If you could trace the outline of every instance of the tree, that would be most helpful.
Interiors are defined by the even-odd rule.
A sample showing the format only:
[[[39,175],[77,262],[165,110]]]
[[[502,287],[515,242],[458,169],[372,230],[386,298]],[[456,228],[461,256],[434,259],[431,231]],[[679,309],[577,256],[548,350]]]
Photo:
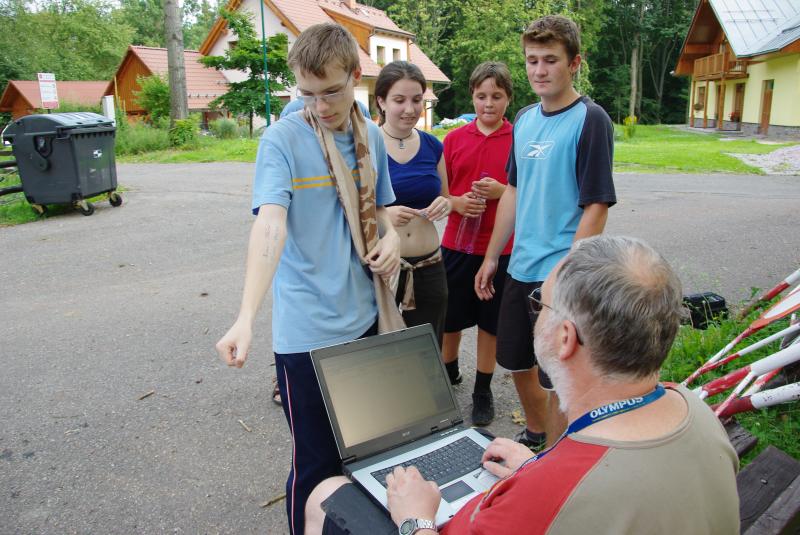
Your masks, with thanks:
[[[198,50],[219,15],[216,0],[185,0],[184,5],[184,43],[187,50]]]
[[[138,77],[137,80],[140,90],[133,92],[138,104],[147,111],[153,124],[159,126],[164,119],[168,119],[170,114],[170,89],[166,79],[162,76],[157,74],[146,77]]]
[[[254,115],[266,117],[265,105],[264,70],[261,42],[254,29],[250,16],[245,12],[223,10],[222,14],[231,30],[238,39],[236,46],[229,47],[223,56],[209,56],[201,58],[201,63],[219,70],[228,69],[244,71],[249,75],[246,80],[230,83],[228,92],[211,102],[212,106],[222,107],[234,114],[247,116],[251,137]],[[294,78],[287,64],[288,38],[286,34],[280,33],[267,39],[270,97],[270,107],[273,114],[279,113],[283,105],[274,92],[285,90],[287,86],[295,85]]]
[[[164,0],[120,0],[121,11],[125,21],[134,28],[134,35],[130,44],[141,46],[158,47],[164,47],[166,42],[163,26],[164,22]]]
[[[109,80],[113,75],[131,39],[133,31],[122,19],[112,3],[98,0],[61,0],[42,5],[40,11],[31,11],[23,0],[10,0],[0,3],[0,86],[10,79],[36,79],[36,72],[53,72],[58,80]]]
[[[454,0],[407,0],[402,2],[395,2],[388,9],[387,13],[393,21],[405,30],[415,34],[415,43],[436,63],[442,61],[446,55],[447,45],[446,35],[458,12]]]
[[[165,0],[165,20],[164,25],[167,48],[170,95],[170,126],[174,127],[176,121],[186,119],[188,115],[188,100],[185,70],[181,12],[177,0]]]

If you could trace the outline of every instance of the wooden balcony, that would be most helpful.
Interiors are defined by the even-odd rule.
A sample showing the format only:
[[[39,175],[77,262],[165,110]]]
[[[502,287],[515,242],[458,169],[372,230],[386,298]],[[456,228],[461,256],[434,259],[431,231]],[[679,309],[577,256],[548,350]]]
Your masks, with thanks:
[[[694,80],[707,80],[745,78],[747,77],[747,64],[746,60],[730,59],[728,53],[719,53],[694,60]]]

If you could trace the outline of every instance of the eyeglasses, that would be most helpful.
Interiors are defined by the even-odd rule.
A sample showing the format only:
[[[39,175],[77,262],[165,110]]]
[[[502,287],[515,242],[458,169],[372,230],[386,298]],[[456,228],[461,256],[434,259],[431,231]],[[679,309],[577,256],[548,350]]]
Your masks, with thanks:
[[[530,314],[539,314],[544,306],[551,310],[555,310],[549,305],[548,305],[542,301],[541,287],[537,287],[529,294],[528,299],[528,306]]]
[[[350,73],[342,86],[342,90],[337,92],[323,94],[318,96],[303,94],[299,88],[297,91],[296,96],[303,101],[304,105],[310,107],[316,104],[317,99],[318,99],[328,104],[333,104],[341,101],[345,95],[345,90],[351,78],[352,73]]]
[[[555,313],[559,314],[553,307],[543,302],[542,297],[541,286],[534,289],[528,296],[528,307],[531,315],[537,315],[541,312],[543,307],[546,307]],[[573,320],[568,320],[574,325],[578,345],[583,345],[582,339],[578,331],[577,326]]]

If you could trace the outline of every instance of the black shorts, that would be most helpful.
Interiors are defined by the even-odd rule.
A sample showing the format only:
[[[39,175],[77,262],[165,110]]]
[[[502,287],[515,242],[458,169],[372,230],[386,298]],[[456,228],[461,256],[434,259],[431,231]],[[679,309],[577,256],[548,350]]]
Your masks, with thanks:
[[[415,309],[402,311],[403,319],[408,327],[431,323],[441,348],[445,320],[448,289],[445,269],[442,261],[420,268],[413,271]],[[396,302],[399,306],[404,294],[408,273],[407,271],[401,271],[396,296]],[[431,256],[426,256],[403,258],[413,265]]]
[[[527,283],[518,281],[508,275],[505,283],[498,321],[497,346],[497,364],[510,371],[524,371],[533,369],[537,365],[533,341],[533,327],[538,315],[531,313],[528,304],[528,297],[533,290],[542,285],[543,281]],[[539,380],[543,388],[552,390],[552,385],[548,376],[539,369]]]
[[[448,333],[457,332],[476,325],[481,329],[493,335],[497,335],[497,324],[504,284],[510,255],[503,255],[499,258],[497,271],[493,279],[493,283],[496,293],[494,298],[488,301],[483,301],[478,298],[474,290],[475,277],[485,257],[478,255],[474,255],[452,250],[442,247],[443,260],[447,274],[448,293],[447,312],[444,329]]]

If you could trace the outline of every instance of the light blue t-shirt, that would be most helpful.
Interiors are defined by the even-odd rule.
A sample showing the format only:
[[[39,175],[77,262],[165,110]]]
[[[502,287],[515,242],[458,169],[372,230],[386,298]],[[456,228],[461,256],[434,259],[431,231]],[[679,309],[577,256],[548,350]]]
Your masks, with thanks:
[[[507,273],[520,282],[543,282],[548,274],[569,251],[582,216],[584,206],[595,203],[615,204],[616,200],[613,178],[613,126],[609,117],[602,108],[584,96],[561,110],[546,112],[537,104],[521,109],[515,119],[513,143],[508,166],[508,183],[517,188],[514,243]]]
[[[273,282],[273,303],[272,326],[273,350],[277,353],[303,353],[312,349],[355,339],[369,329],[378,317],[373,283],[368,269],[363,266],[353,245],[350,230],[315,133],[299,112],[289,115],[269,127],[261,138],[256,163],[252,205],[254,214],[263,204],[276,204],[287,208],[287,238]],[[373,164],[377,171],[376,194],[377,207],[389,204],[395,199],[390,183],[385,145],[377,126],[367,120],[369,146]],[[354,181],[359,182],[352,132],[334,134],[336,145],[353,173]]]

